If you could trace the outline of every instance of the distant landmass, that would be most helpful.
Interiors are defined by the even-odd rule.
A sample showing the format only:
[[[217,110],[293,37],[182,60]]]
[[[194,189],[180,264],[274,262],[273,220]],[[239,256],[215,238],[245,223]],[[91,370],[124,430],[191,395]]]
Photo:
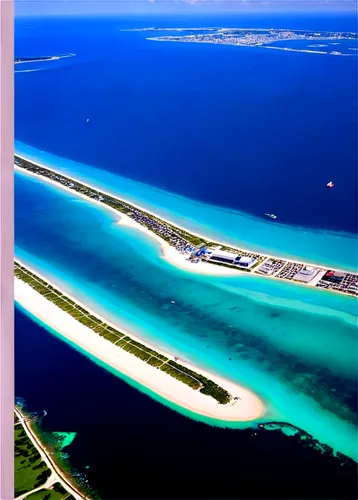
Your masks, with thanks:
[[[65,54],[50,56],[46,56],[26,57],[19,57],[14,59],[14,64],[25,63],[38,62],[43,61],[56,60],[64,58],[76,56],[72,53],[67,53],[69,54]]]
[[[199,43],[205,43],[253,47],[257,47],[308,53],[352,56],[353,54],[332,49],[329,45],[340,45],[341,41],[357,40],[357,33],[353,32],[314,31],[281,29],[239,28],[170,28],[154,28],[140,28],[124,31],[154,31],[179,33],[179,35],[169,35],[152,37],[148,37],[147,40],[157,41]],[[310,44],[305,48],[282,45],[282,42],[287,43],[299,41],[322,41],[335,42],[333,43],[316,45],[315,47],[326,48],[323,50],[312,50]],[[281,45],[271,45],[279,42]]]

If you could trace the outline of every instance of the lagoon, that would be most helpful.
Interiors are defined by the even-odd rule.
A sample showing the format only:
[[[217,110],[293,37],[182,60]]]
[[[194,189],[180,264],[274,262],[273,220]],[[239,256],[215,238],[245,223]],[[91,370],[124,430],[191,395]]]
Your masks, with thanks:
[[[237,211],[203,203],[132,180],[110,172],[40,151],[16,141],[15,147],[16,153],[45,166],[52,167],[64,174],[71,175],[79,180],[104,190],[109,193],[119,196],[187,229],[214,240],[260,252],[348,270],[355,272],[357,268],[358,242],[356,235],[350,233],[319,229],[312,229],[274,222],[270,219],[262,219]]]
[[[132,229],[117,225],[116,217],[103,208],[16,172],[16,256],[70,293],[114,322],[176,355],[221,374],[255,391],[267,402],[268,418],[290,422],[337,449],[355,458],[356,383],[357,361],[355,355],[356,329],[355,324],[356,302],[353,298],[338,296],[289,284],[247,276],[225,278],[196,275],[174,267],[161,258],[159,245],[147,236]]]

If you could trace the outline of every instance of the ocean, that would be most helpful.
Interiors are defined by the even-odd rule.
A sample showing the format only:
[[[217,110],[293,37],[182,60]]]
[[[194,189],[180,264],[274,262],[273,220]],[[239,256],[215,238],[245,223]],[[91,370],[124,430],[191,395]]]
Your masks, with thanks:
[[[184,417],[149,398],[120,380],[57,338],[18,306],[15,313],[16,328],[16,393],[28,412],[48,412],[41,422],[41,437],[50,447],[54,440],[54,432],[76,433],[72,443],[57,452],[58,459],[67,466],[82,487],[90,490],[93,498],[112,499],[130,499],[193,498],[200,499],[269,498],[276,499],[297,498],[356,499],[356,469],[354,463],[341,464],[337,459],[323,455],[310,444],[303,446],[301,442],[278,431],[218,429]]]
[[[303,429],[330,446],[355,458],[357,453],[354,439],[357,401],[356,302],[354,298],[267,279],[245,275],[237,277],[210,277],[178,269],[162,258],[159,244],[147,235],[117,224],[118,219],[115,214],[62,190],[21,173],[16,173],[16,256],[46,276],[62,288],[118,325],[175,355],[223,375],[256,391],[265,401],[269,409],[267,418],[291,423]],[[241,427],[248,424],[235,424]]]
[[[190,16],[176,17],[122,17],[18,19],[15,26],[16,35],[15,56],[20,57],[74,53],[75,57],[54,61],[23,64],[16,67],[15,92],[16,96],[15,135],[17,141],[46,152],[198,201],[262,218],[266,212],[277,214],[279,222],[311,229],[353,233],[357,231],[356,189],[357,133],[357,56],[341,57],[227,46],[154,42],[146,40],[148,32],[126,32],[121,29],[155,26],[229,26],[350,31],[356,31],[355,17],[329,15],[318,18],[308,14],[291,17],[219,16],[214,18]],[[334,180],[335,190],[326,190],[326,183]]]
[[[233,245],[250,250],[303,261],[314,264],[352,271],[357,269],[358,249],[357,236],[351,233],[312,229],[273,222],[267,218],[263,219],[244,213],[204,203],[158,189],[152,186],[134,181],[112,173],[37,150],[22,143],[16,142],[16,152],[34,161],[55,168],[68,175],[73,175],[78,179],[118,196],[122,197],[166,219],[198,234],[229,245]]]
[[[195,18],[144,17],[16,19],[16,58],[75,53],[72,58],[16,65],[15,92],[16,152],[124,196],[188,228],[226,242],[345,269],[357,268],[356,76],[357,58],[210,45],[162,43],[145,40],[145,32],[124,32],[120,29],[150,26],[238,26],[347,31],[355,29],[354,19],[340,16],[303,16]],[[204,423],[142,389],[131,387],[54,337],[20,313],[15,334],[23,328],[30,339],[43,339],[43,356],[57,359],[53,375],[47,375],[48,364],[18,363],[16,395],[24,398],[30,410],[54,408],[42,422],[52,431],[78,432],[68,451],[73,467],[86,474],[101,498],[139,498],[149,489],[125,478],[121,489],[113,465],[118,460],[125,473],[139,466],[143,478],[154,472],[138,460],[138,449],[145,447],[152,465],[168,477],[168,488],[160,488],[160,496],[191,497],[185,462],[194,441],[200,465],[193,463],[194,478],[211,477],[214,465],[243,473],[227,487],[227,498],[262,496],[258,485],[249,495],[249,485],[260,473],[275,498],[289,496],[276,475],[278,470],[288,477],[307,460],[315,466],[300,476],[297,497],[327,498],[351,485],[335,472],[320,484],[320,473],[331,459],[320,453],[312,438],[356,459],[357,358],[356,343],[357,302],[352,298],[250,276],[228,278],[201,276],[177,269],[161,258],[158,244],[132,229],[118,226],[114,215],[62,191],[16,173],[16,256],[115,323],[169,351],[251,388],[263,398],[269,411],[265,419],[289,423],[312,435],[310,449],[280,433],[259,433],[254,446],[253,430],[242,424],[236,429],[220,429],[214,421]],[[197,498],[223,498],[219,482],[207,481],[192,493]],[[163,463],[163,448],[177,450],[176,432],[180,444],[171,473]],[[52,402],[38,380],[52,381],[61,397]],[[17,341],[17,356],[25,358],[27,343]],[[64,408],[74,408],[75,421],[62,417]],[[316,471],[315,491],[307,490],[312,471]],[[278,223],[265,218],[265,211],[278,214]],[[180,467],[188,482],[178,480],[174,473]],[[97,381],[86,385],[80,370]],[[137,447],[129,450],[129,437],[135,435]],[[104,431],[113,414],[109,409],[117,408],[112,426]],[[113,450],[101,437],[109,432]],[[159,495],[156,483],[151,485],[153,498]],[[132,403],[123,417],[123,401]],[[275,449],[275,473],[269,464]],[[325,187],[330,179],[336,184],[331,191]],[[85,452],[92,461],[85,470]],[[160,429],[153,442],[153,429]]]

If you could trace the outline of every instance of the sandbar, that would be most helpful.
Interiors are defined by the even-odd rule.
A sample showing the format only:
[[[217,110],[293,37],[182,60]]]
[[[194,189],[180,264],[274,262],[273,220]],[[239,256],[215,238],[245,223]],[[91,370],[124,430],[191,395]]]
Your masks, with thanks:
[[[37,166],[48,170],[58,175],[63,176],[72,181],[81,183],[89,188],[104,194],[118,200],[129,204],[133,207],[149,214],[150,215],[158,218],[164,222],[204,240],[211,239],[207,236],[185,227],[134,202],[113,192],[112,193],[104,188],[96,186],[91,183],[71,175],[71,173],[64,172],[35,160],[28,160],[25,156],[16,153],[16,156]],[[313,266],[328,270],[333,266],[328,266],[303,260],[269,254],[264,251],[258,251],[243,247],[223,241],[219,241],[215,239],[215,244],[228,246],[233,249],[242,252],[254,252],[261,255],[265,259],[282,259],[288,263],[301,264],[307,266]],[[112,211],[118,215],[122,216],[121,212],[99,201],[88,197],[53,180],[38,174],[33,173],[14,164],[15,170],[24,175],[28,175],[40,180],[51,184],[61,189],[63,189],[92,203],[96,203],[101,206]],[[335,271],[340,272],[348,273],[352,271],[342,269],[334,266]],[[235,275],[245,272],[238,269],[232,269]],[[152,231],[148,230],[148,234],[153,235]],[[217,274],[216,269],[211,272]],[[271,279],[271,276],[264,276],[266,277]],[[158,237],[158,240],[163,241],[162,239]],[[210,264],[214,267],[218,267],[217,266]]]
[[[77,197],[80,197],[86,201],[98,205],[104,209],[114,213],[118,219],[118,225],[130,227],[139,231],[156,240],[161,246],[162,252],[162,256],[172,264],[183,269],[193,272],[204,274],[224,276],[237,276],[245,273],[238,269],[231,269],[222,267],[208,263],[200,262],[194,263],[189,261],[185,256],[181,254],[167,242],[151,231],[126,215],[122,213],[118,210],[91,198],[85,195],[56,182],[52,180],[20,168],[16,165],[14,165],[15,170],[24,175],[32,177],[43,182],[51,184],[57,188],[64,190]],[[142,210],[144,209],[130,202],[133,206]],[[85,184],[94,189],[99,189],[87,183]],[[65,176],[76,181],[81,182],[67,175]],[[36,163],[37,165],[48,168],[43,165]],[[146,211],[152,215],[156,215],[147,210]],[[109,193],[101,189],[105,194]],[[109,195],[116,198],[121,199],[113,195]],[[184,229],[179,226],[175,225],[180,229]],[[161,219],[171,224],[171,222]],[[50,169],[55,172],[57,170]]]
[[[315,280],[308,283],[294,281],[269,275],[265,276],[256,273],[255,269],[248,273],[237,268],[222,267],[205,261],[193,262],[188,260],[187,256],[181,253],[158,235],[121,212],[121,211],[90,197],[83,194],[49,178],[22,168],[14,164],[14,169],[23,175],[27,175],[54,186],[82,198],[88,202],[96,204],[114,213],[118,219],[118,223],[138,230],[159,242],[162,250],[162,257],[166,259],[171,264],[190,272],[215,276],[238,276],[249,275],[257,278],[270,279],[282,282],[288,282],[297,286],[315,288]],[[32,164],[44,168],[75,182],[83,183],[89,188],[104,194],[118,200],[129,204],[133,207],[143,211],[183,231],[188,231],[187,229],[160,216],[134,203],[79,179],[63,173],[53,168],[31,160]],[[305,266],[312,266],[313,264],[299,260],[295,260],[288,258],[281,258],[287,263],[299,264]],[[327,293],[334,293],[347,296],[344,291],[332,289],[318,289]],[[280,258],[262,252],[258,252],[264,260]],[[232,249],[244,252],[250,251],[241,247],[230,245]],[[206,240],[206,237],[190,230],[190,234]],[[327,271],[330,267],[314,265],[321,271]],[[346,273],[350,271],[345,271],[335,268],[335,271]],[[25,157],[18,155],[16,156],[27,161]],[[218,242],[222,245],[226,245],[226,243]]]
[[[235,402],[224,405],[220,404],[212,398],[193,389],[111,343],[98,335],[41,295],[29,285],[15,277],[15,300],[23,307],[61,335],[104,363],[158,394],[167,400],[190,411],[203,416],[224,421],[249,421],[257,419],[264,415],[265,409],[263,402],[255,394],[231,381],[207,372],[180,359],[182,365],[202,374],[215,382],[229,392],[233,398],[238,398]],[[45,277],[36,272],[36,274],[58,289],[81,306],[108,324],[168,357],[173,359],[175,357],[146,342],[105,319],[51,282]]]
[[[122,214],[117,224],[130,227],[139,231],[156,240],[160,244],[162,252],[162,256],[172,264],[188,271],[203,274],[214,275],[229,276],[241,274],[245,273],[237,269],[233,269],[222,267],[201,261],[195,263],[188,260],[188,256],[180,253],[171,245],[166,241],[152,231],[137,222],[126,215]],[[118,216],[118,211],[115,211]]]

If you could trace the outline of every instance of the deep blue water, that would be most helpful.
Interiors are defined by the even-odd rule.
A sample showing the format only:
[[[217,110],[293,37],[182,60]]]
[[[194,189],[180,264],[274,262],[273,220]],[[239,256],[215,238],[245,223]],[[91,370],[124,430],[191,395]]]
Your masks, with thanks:
[[[323,498],[356,499],[356,470],[354,462],[342,466],[337,459],[322,455],[311,447],[304,447],[293,438],[278,432],[267,432],[260,429],[243,431],[210,427],[182,416],[152,400],[95,364],[52,334],[17,307],[15,316],[16,334],[15,340],[16,356],[15,392],[18,398],[24,398],[27,410],[31,412],[46,410],[48,415],[42,420],[42,430],[51,442],[51,432],[77,432],[76,436],[70,447],[63,449],[70,454],[72,467],[88,481],[101,499],[142,498],[203,498],[207,499],[222,498]]]
[[[45,276],[64,290],[123,329],[172,354],[246,386],[258,394],[267,406],[267,418],[291,423],[312,434],[316,439],[357,460],[358,451],[355,445],[356,427],[357,389],[356,385],[357,369],[356,329],[357,301],[353,298],[287,283],[248,275],[224,277],[213,277],[179,269],[160,257],[159,244],[143,233],[117,224],[115,215],[104,208],[22,173],[16,173],[16,257]]]
[[[37,149],[208,203],[235,209],[261,217],[264,212],[275,212],[282,223],[356,233],[356,205],[357,59],[204,45],[158,43],[146,41],[143,33],[120,32],[119,28],[159,25],[194,26],[202,25],[280,27],[327,30],[356,30],[355,19],[339,17],[249,18],[189,18],[109,18],[16,20],[16,57],[77,53],[73,58],[17,66],[15,71],[28,71],[16,74],[16,139]],[[101,498],[289,498],[354,498],[351,469],[343,468],[282,434],[217,429],[189,420],[145,396],[87,359],[18,311],[16,315],[16,395],[25,398],[31,411],[45,408],[49,415],[42,421],[45,430],[78,432],[68,451],[74,467],[85,473]],[[45,204],[41,207],[18,185],[18,216],[25,222],[17,228],[17,245],[30,255],[71,274],[70,262],[89,254],[83,241],[70,242],[79,252],[70,252],[61,228],[46,226],[60,204],[43,216]],[[106,280],[106,273],[93,268],[89,257],[84,267],[92,278],[91,286]],[[128,288],[127,297],[137,306],[143,302]],[[96,255],[99,263],[109,250],[105,245]],[[337,184],[332,191],[324,188],[329,179]],[[73,283],[85,272],[79,265]],[[70,210],[64,214],[72,224]],[[51,250],[54,241],[59,241],[55,251]],[[136,325],[146,312],[144,306]],[[84,220],[82,230],[92,222]],[[152,301],[156,299],[152,282]],[[97,222],[104,225],[100,213]],[[274,292],[269,299],[278,300]],[[67,233],[69,240],[77,235]]]
[[[153,185],[198,200],[240,210],[261,217],[266,211],[278,214],[280,222],[309,227],[355,232],[357,227],[357,141],[357,57],[337,57],[259,49],[192,44],[148,42],[145,32],[121,32],[121,28],[148,26],[245,26],[347,31],[356,29],[355,18],[338,16],[246,17],[161,17],[69,18],[16,20],[16,57],[50,55],[72,52],[76,57],[49,62],[34,63],[17,66],[16,70],[40,70],[16,74],[16,139],[39,149]],[[336,187],[329,191],[325,186],[332,179]]]

